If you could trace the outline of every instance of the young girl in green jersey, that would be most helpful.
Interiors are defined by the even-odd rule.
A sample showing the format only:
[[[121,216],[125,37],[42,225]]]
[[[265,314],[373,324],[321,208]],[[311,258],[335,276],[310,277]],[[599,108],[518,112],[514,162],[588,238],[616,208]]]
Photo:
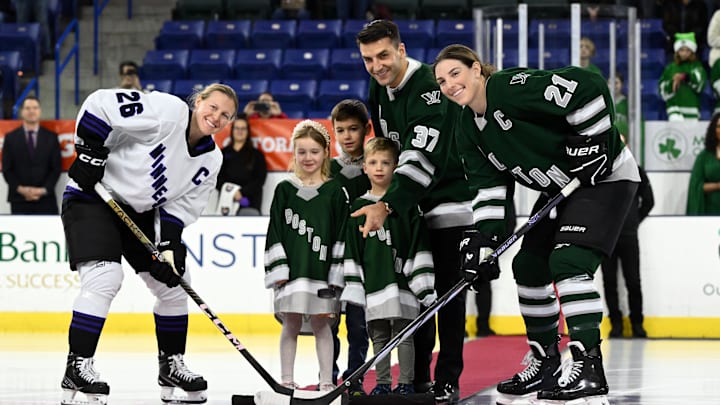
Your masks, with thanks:
[[[371,129],[368,112],[364,103],[356,99],[346,99],[337,103],[332,110],[331,118],[335,139],[341,150],[340,155],[332,159],[330,167],[331,177],[345,188],[351,201],[370,190],[370,183],[362,168],[364,142]],[[347,333],[348,353],[347,369],[341,374],[344,380],[365,362],[369,344],[363,307],[347,302],[344,309],[345,315],[345,324]],[[340,372],[336,365],[340,350],[340,342],[337,336],[338,331],[336,325],[332,329],[334,341],[334,354],[335,364],[333,370],[334,378]],[[352,396],[364,395],[362,384],[362,378],[348,387],[348,393]]]
[[[437,296],[434,287],[435,280],[428,231],[417,207],[415,209],[387,217],[380,229],[370,232],[366,239],[356,230],[365,220],[361,217],[349,219],[347,230],[345,256],[345,280],[347,284],[340,299],[365,307],[365,318],[368,323],[368,333],[372,338],[374,353],[378,352],[419,314],[420,305],[429,306],[435,301]],[[367,205],[374,204],[384,196],[392,181],[393,173],[398,164],[399,148],[390,138],[377,137],[370,140],[365,147],[363,170],[370,179],[371,189],[353,202],[352,209],[356,210]],[[400,373],[395,393],[406,395],[415,392],[413,387],[415,351],[412,339],[407,339],[398,346]],[[391,392],[392,377],[390,371],[390,357],[385,357],[376,364],[377,384],[370,395],[383,395]]]
[[[345,193],[337,182],[329,181],[330,153],[330,138],[326,129],[317,121],[305,120],[297,124],[292,133],[293,155],[290,165],[292,172],[288,179],[281,181],[276,187],[271,205],[265,252],[265,287],[275,289],[274,311],[283,321],[280,343],[281,369],[281,381],[286,386],[297,387],[294,378],[294,363],[298,338],[304,319],[308,320],[316,340],[316,348],[319,366],[320,391],[333,390],[332,375],[333,349],[332,337],[328,319],[336,315],[336,298],[320,298],[317,291],[334,286],[340,287],[344,285],[342,266],[344,246],[345,223],[348,215],[348,201]]]
[[[693,32],[687,33],[676,33],[674,45],[674,60],[665,67],[658,83],[660,94],[666,104],[666,110],[668,121],[697,121],[700,117],[700,96],[706,84],[707,74],[703,65],[696,55],[697,43]]]

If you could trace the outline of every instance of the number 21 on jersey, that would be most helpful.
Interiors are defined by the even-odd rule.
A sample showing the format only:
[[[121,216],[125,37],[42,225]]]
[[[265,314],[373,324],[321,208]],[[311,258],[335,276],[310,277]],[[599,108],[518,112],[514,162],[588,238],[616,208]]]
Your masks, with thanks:
[[[578,83],[573,80],[567,80],[553,73],[551,80],[553,84],[546,87],[544,94],[545,100],[555,102],[555,104],[563,108],[566,108],[576,89]]]

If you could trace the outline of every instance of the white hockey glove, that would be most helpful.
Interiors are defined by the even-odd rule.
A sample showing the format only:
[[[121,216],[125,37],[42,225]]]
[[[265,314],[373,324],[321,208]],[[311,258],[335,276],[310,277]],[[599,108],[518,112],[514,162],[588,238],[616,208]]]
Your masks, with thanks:
[[[428,307],[430,306],[437,301],[437,293],[433,290],[432,292],[426,295],[420,300],[420,304],[424,307]]]

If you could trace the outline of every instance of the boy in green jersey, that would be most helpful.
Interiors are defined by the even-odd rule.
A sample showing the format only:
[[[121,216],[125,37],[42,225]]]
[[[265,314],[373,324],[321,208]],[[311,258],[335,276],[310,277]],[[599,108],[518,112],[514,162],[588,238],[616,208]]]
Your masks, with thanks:
[[[433,260],[435,267],[435,288],[440,296],[448,291],[462,276],[457,251],[463,232],[472,225],[471,196],[452,134],[453,118],[461,109],[443,97],[435,80],[430,66],[408,57],[397,26],[392,21],[376,20],[366,25],[356,37],[365,67],[371,77],[368,102],[376,135],[389,138],[400,145],[400,158],[390,186],[379,202],[365,206],[350,215],[356,217],[364,215],[365,220],[360,230],[366,238],[371,231],[380,229],[388,215],[406,215],[419,205],[430,232]],[[438,317],[440,348],[434,374],[435,384],[430,384],[430,363],[435,342],[435,323],[432,319],[415,333],[415,390],[424,392],[431,388],[437,402],[454,403],[459,397],[459,377],[463,368],[463,352],[465,321],[465,294],[460,294],[439,310]]]
[[[340,299],[363,307],[368,324],[368,332],[372,339],[374,353],[379,352],[397,334],[419,315],[420,304],[427,306],[436,301],[432,256],[429,249],[429,234],[417,208],[404,214],[389,216],[379,230],[372,231],[365,240],[357,230],[364,218],[349,219],[345,244],[344,267],[346,286]],[[382,137],[370,139],[365,148],[364,171],[370,179],[371,188],[352,203],[352,210],[377,202],[385,193],[390,184],[398,159],[398,147],[393,141]],[[406,395],[414,393],[413,381],[414,375],[414,347],[412,339],[408,339],[398,345],[398,355],[400,370],[397,388],[391,389],[390,357],[386,357],[376,365],[377,384],[370,395],[383,395],[391,392]]]
[[[345,188],[351,201],[364,194],[370,189],[370,183],[367,176],[362,172],[363,150],[365,138],[369,134],[371,126],[366,106],[358,99],[345,99],[335,105],[331,113],[331,119],[336,141],[341,149],[341,154],[331,160],[330,169],[330,176]],[[343,380],[348,377],[365,362],[369,345],[364,310],[361,306],[348,302],[345,306],[345,321],[348,345],[348,357],[347,368],[342,375]],[[333,327],[335,365],[333,372],[335,379],[339,371],[337,367],[337,360],[340,349],[340,343],[337,337],[337,323]],[[362,379],[347,389],[351,396],[364,395]]]
[[[603,314],[603,303],[592,279],[602,259],[612,253],[640,180],[637,164],[616,128],[612,99],[607,84],[601,76],[578,67],[544,70],[516,68],[495,72],[491,65],[483,64],[472,50],[462,45],[449,45],[438,54],[434,67],[436,79],[443,93],[452,101],[464,107],[455,127],[469,182],[488,196],[483,202],[485,211],[495,209],[506,199],[497,186],[510,179],[541,193],[534,207],[534,213],[575,177],[583,185],[525,234],[521,247],[513,261],[513,274],[517,284],[520,307],[532,353],[532,360],[525,370],[498,384],[500,404],[515,404],[530,400],[541,403],[607,404],[608,386],[604,375],[600,345],[600,324]],[[483,221],[477,226],[478,232],[465,240],[460,253],[471,258],[462,264],[469,280],[497,279],[500,271],[496,261],[478,260],[497,247],[496,221]],[[568,326],[572,357],[561,369],[557,335],[561,307]]]

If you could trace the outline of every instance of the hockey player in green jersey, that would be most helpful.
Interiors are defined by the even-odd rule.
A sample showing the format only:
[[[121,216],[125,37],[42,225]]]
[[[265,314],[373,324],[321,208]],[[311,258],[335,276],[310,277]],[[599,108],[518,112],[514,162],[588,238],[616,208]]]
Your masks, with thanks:
[[[493,73],[493,67],[482,63],[472,50],[462,45],[449,45],[438,54],[434,67],[436,79],[443,93],[452,101],[464,107],[455,128],[458,142],[473,146],[462,149],[469,182],[487,194],[486,211],[501,203],[503,195],[495,192],[498,183],[504,176],[541,193],[534,207],[535,212],[573,178],[578,178],[583,185],[526,234],[512,265],[520,306],[533,358],[527,368],[497,386],[501,404],[514,404],[530,400],[542,403],[607,404],[608,387],[603,370],[599,329],[604,307],[592,278],[602,259],[610,254],[615,245],[640,179],[634,158],[622,142],[614,123],[613,103],[607,84],[601,76],[577,67],[570,67],[547,71],[522,68],[515,68]],[[463,262],[468,279],[497,279],[500,270],[496,262],[478,260],[483,249],[494,249],[492,220],[486,226],[480,222],[478,234],[465,241],[460,253],[476,258]],[[572,358],[561,368],[557,339],[559,315],[561,307],[568,326]]]
[[[342,185],[348,193],[349,201],[353,201],[358,197],[366,193],[370,188],[370,183],[362,168],[364,142],[371,129],[367,108],[362,101],[355,99],[345,99],[337,103],[331,111],[331,120],[335,138],[341,149],[340,155],[334,158],[331,162],[330,169],[331,177]],[[361,306],[348,302],[345,306],[345,322],[348,345],[348,355],[347,368],[342,375],[343,380],[348,377],[365,362],[369,345],[364,310]],[[333,331],[335,363],[333,369],[334,380],[338,375],[337,360],[340,351],[337,324],[334,324]],[[352,384],[348,389],[349,394],[353,396],[364,395],[362,380]]]
[[[265,252],[265,287],[274,289],[274,311],[283,321],[280,343],[281,371],[281,383],[289,387],[296,387],[294,380],[294,364],[297,342],[304,316],[308,317],[315,338],[319,367],[320,391],[333,390],[332,373],[333,349],[331,330],[327,318],[336,314],[336,299],[318,297],[318,290],[335,286],[341,288],[344,284],[342,265],[344,246],[343,238],[347,219],[349,202],[346,194],[338,182],[329,181],[330,153],[330,138],[328,132],[319,122],[304,120],[297,124],[292,134],[293,158],[291,165],[294,171],[289,178],[280,182],[276,187],[271,205]]]
[[[674,60],[666,66],[658,82],[660,94],[666,104],[666,112],[669,121],[682,121],[686,120],[697,121],[700,117],[700,96],[706,86],[707,74],[703,65],[696,55],[697,44],[694,33],[676,33],[674,45]]]
[[[397,26],[392,21],[378,20],[366,25],[356,36],[360,52],[366,69],[371,76],[368,102],[376,135],[389,138],[401,145],[399,163],[388,191],[377,203],[367,205],[350,214],[355,217],[365,215],[365,220],[360,230],[365,238],[372,231],[380,229],[388,215],[404,215],[420,206],[429,229],[435,270],[435,289],[439,295],[445,294],[462,276],[457,248],[464,230],[472,225],[471,197],[452,135],[453,116],[461,110],[442,96],[430,66],[408,57]],[[440,346],[434,375],[435,383],[430,387],[430,363],[435,342],[435,323],[432,319],[416,332],[414,339],[416,352],[415,385],[417,391],[424,392],[431,388],[438,402],[455,402],[459,396],[459,377],[463,368],[462,358],[465,323],[465,294],[460,294],[441,309],[438,315],[438,331]]]
[[[432,256],[429,249],[429,234],[417,208],[400,215],[389,216],[379,230],[370,232],[366,240],[356,229],[362,224],[363,218],[352,218],[348,221],[344,268],[346,285],[341,300],[365,307],[365,317],[368,323],[368,332],[372,339],[374,352],[378,353],[399,332],[419,315],[420,303],[428,307],[438,298],[435,292]],[[396,144],[387,138],[377,137],[370,140],[365,147],[364,171],[370,179],[371,189],[353,202],[352,209],[356,210],[366,205],[376,203],[386,192],[392,179],[392,173],[397,165],[399,152]],[[397,387],[392,392],[405,395],[414,393],[413,381],[414,375],[414,346],[411,338],[398,345],[398,355],[400,370]],[[391,392],[392,377],[390,371],[390,358],[386,357],[376,365],[377,375],[377,386],[372,390],[371,395],[383,395]]]

